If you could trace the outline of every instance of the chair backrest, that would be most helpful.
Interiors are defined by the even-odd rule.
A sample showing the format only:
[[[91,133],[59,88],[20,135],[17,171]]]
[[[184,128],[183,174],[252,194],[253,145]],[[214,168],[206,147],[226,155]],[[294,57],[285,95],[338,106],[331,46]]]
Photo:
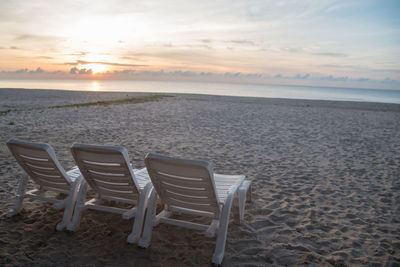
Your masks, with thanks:
[[[204,161],[180,159],[150,153],[145,157],[145,162],[150,178],[157,193],[163,202],[173,209],[186,213],[208,213],[210,217],[218,218],[221,210],[218,200],[217,192],[214,181],[212,165],[208,162]]]
[[[124,147],[114,146],[103,146],[79,144],[74,144],[71,148],[72,154],[83,176],[93,190],[94,190],[99,194],[99,198],[121,202],[132,203],[136,203],[140,190],[134,175],[133,170],[130,164],[130,160],[127,152]]]
[[[33,180],[39,185],[41,189],[65,193],[69,192],[71,181],[65,171],[56,158],[55,152],[50,145],[11,139],[6,143],[9,149],[19,164],[32,180]]]

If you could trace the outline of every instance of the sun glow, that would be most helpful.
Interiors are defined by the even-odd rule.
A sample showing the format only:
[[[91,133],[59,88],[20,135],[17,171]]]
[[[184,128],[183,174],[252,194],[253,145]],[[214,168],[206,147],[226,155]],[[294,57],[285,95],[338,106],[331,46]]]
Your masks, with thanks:
[[[110,69],[109,68],[107,65],[101,64],[92,63],[90,64],[86,64],[82,65],[82,68],[84,68],[88,70],[91,69],[93,74],[104,72]]]

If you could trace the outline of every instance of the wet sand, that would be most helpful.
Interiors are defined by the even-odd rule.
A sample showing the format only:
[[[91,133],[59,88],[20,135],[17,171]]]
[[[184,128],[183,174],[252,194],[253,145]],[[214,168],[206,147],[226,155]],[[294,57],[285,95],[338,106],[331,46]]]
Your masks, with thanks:
[[[116,105],[56,108],[50,106],[100,101],[146,95],[142,93],[71,92],[65,91],[0,89],[0,264],[18,265],[97,266],[170,266],[174,265],[205,266],[210,264],[216,240],[207,238],[200,232],[163,224],[154,229],[151,247],[145,250],[125,242],[134,220],[124,220],[118,215],[89,211],[84,214],[79,231],[72,233],[55,231],[55,225],[61,220],[62,212],[53,210],[50,205],[37,201],[27,201],[21,214],[10,219],[5,215],[12,206],[18,180],[23,173],[4,144],[10,138],[49,143],[53,147],[62,165],[67,169],[75,165],[68,148],[75,142],[94,144],[120,145],[126,147],[136,168],[144,167],[143,159],[149,151],[180,157],[208,160],[213,163],[215,173],[244,174],[253,182],[253,202],[246,205],[245,220],[243,226],[230,222],[223,266],[314,265],[340,266],[351,265],[398,266],[400,262],[400,105],[350,102],[295,100],[173,94],[156,102]]]

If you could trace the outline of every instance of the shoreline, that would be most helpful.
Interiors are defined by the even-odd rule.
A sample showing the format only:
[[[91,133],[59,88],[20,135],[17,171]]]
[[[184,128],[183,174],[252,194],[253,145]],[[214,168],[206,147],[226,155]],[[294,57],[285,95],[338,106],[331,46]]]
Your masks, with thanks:
[[[154,228],[151,248],[143,250],[126,243],[127,236],[131,231],[133,220],[123,220],[120,216],[91,210],[84,214],[79,230],[73,233],[54,231],[55,226],[61,219],[63,213],[42,202],[26,200],[22,213],[10,219],[5,216],[13,204],[19,178],[24,173],[4,145],[11,138],[51,144],[60,163],[67,170],[75,165],[69,149],[73,143],[116,145],[125,146],[135,169],[144,167],[143,159],[147,153],[152,152],[179,157],[207,160],[212,163],[215,172],[225,174],[244,174],[252,183],[252,203],[246,204],[244,225],[236,225],[231,221],[229,225],[223,266],[278,266],[286,265],[333,266],[366,265],[388,266],[400,264],[400,215],[398,211],[400,204],[400,105],[394,104],[239,97],[166,93],[173,96],[150,102],[62,107],[54,109],[47,107],[145,96],[150,94],[126,92],[120,93],[106,92],[0,89],[0,109],[17,108],[19,112],[8,112],[0,117],[0,265],[107,265],[124,266],[128,264],[144,266],[209,265],[215,245],[215,239],[206,238],[202,232],[162,224]]]

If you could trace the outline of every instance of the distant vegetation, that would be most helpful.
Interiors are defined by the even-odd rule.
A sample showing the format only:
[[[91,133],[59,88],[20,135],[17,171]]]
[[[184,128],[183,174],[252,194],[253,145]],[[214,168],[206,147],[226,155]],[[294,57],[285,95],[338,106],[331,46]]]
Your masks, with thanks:
[[[16,111],[15,110],[7,109],[9,110],[0,111],[0,115],[4,115],[12,111]]]
[[[97,106],[117,105],[122,104],[132,104],[149,102],[158,101],[164,98],[169,97],[173,97],[169,95],[157,94],[153,94],[155,95],[150,95],[138,97],[134,97],[112,100],[107,100],[103,101],[91,102],[71,104],[60,105],[45,107],[26,109],[24,110],[38,110],[50,108],[63,108],[74,107]],[[9,110],[0,111],[0,116],[5,115],[10,112],[18,111],[22,111],[25,109],[7,109]],[[8,125],[12,125],[14,124],[10,124]]]
[[[61,105],[51,106],[48,108],[58,108],[75,107],[94,106],[103,105],[107,105],[128,104],[132,104],[148,102],[158,101],[165,97],[169,97],[171,96],[157,94],[156,95],[152,95],[140,97],[122,98],[124,99],[109,100],[93,102],[81,103],[73,104]]]

